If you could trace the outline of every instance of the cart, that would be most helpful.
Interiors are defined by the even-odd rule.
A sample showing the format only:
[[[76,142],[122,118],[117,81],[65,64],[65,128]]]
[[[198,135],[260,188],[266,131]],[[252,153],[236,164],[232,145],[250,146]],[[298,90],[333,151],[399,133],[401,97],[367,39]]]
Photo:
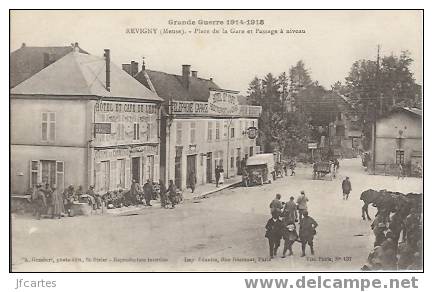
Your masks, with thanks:
[[[331,181],[332,179],[332,163],[327,161],[319,161],[321,162],[317,162],[313,163],[313,180],[318,179],[326,178],[326,175],[330,174],[329,175]]]

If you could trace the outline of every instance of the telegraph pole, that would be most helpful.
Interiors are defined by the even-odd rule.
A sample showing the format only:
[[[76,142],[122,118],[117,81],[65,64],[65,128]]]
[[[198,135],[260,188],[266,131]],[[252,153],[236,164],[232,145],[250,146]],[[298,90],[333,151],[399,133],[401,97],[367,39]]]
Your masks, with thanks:
[[[379,88],[380,84],[380,76],[379,78],[380,72],[380,45],[378,45],[377,48],[377,54],[376,75],[376,96],[377,94],[375,105],[374,103],[373,120],[373,174],[375,174],[376,166],[376,147],[377,145],[376,140],[377,134],[376,136],[377,122],[377,99],[379,99],[380,113],[382,113],[382,100]]]

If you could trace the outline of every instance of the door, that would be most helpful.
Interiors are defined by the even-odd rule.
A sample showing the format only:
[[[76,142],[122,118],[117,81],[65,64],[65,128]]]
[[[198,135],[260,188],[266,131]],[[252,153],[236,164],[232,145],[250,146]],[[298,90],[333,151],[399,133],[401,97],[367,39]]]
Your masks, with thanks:
[[[181,169],[182,169],[181,156],[176,156],[175,159],[175,184],[177,188],[181,189],[181,180],[182,176]]]
[[[189,181],[188,180],[190,177],[190,176],[192,172],[195,178],[195,181],[197,181],[196,163],[196,159],[197,155],[188,155],[187,157],[187,186]]]
[[[141,183],[140,178],[140,157],[133,157],[131,160],[131,173],[132,179],[139,183]]]
[[[212,152],[208,152],[206,156],[206,182],[208,183],[212,183]]]
[[[148,167],[147,171],[148,175],[148,179],[152,182],[154,181],[154,157],[153,155],[151,156],[147,156],[148,161],[147,166]]]
[[[101,164],[102,177],[101,178],[101,185],[104,191],[106,191],[106,192],[110,190],[110,161],[102,161]]]
[[[236,162],[237,174],[237,175],[241,175],[242,174],[241,163],[241,148],[237,148]]]

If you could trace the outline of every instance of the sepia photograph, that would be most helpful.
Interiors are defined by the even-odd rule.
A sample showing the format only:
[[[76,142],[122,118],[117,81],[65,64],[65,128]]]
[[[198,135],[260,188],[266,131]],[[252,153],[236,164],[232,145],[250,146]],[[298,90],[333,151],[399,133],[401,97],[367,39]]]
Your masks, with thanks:
[[[423,101],[424,35],[423,10],[10,10],[9,61],[9,146],[10,272],[420,272],[424,271]]]

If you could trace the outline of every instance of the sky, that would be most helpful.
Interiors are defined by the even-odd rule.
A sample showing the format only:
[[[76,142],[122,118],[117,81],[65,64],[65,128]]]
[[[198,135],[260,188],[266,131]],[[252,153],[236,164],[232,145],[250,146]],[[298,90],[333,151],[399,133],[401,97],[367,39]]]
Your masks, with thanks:
[[[285,72],[299,60],[303,60],[310,72],[313,79],[329,89],[335,81],[344,81],[354,61],[362,59],[376,59],[377,45],[381,46],[380,55],[398,54],[403,50],[409,50],[414,61],[411,69],[417,82],[422,84],[423,28],[422,11],[402,11],[397,11],[12,11],[11,16],[11,33],[10,52],[17,50],[23,42],[28,46],[66,46],[78,41],[80,47],[92,54],[103,56],[103,49],[110,49],[112,61],[119,65],[135,60],[140,62],[145,56],[146,68],[181,75],[181,64],[190,64],[192,70],[198,71],[198,77],[211,78],[222,88],[246,92],[249,83],[255,76],[262,77],[270,72],[276,75]],[[126,33],[128,28],[161,29],[184,29],[188,31],[197,28],[210,30],[217,28],[244,30],[260,28],[265,30],[280,29],[288,30],[293,29],[306,30],[303,34],[245,34],[236,33],[168,35],[154,34],[134,34]],[[264,26],[239,24],[234,26],[208,25],[170,25],[169,20],[178,21],[190,21],[264,20]]]

